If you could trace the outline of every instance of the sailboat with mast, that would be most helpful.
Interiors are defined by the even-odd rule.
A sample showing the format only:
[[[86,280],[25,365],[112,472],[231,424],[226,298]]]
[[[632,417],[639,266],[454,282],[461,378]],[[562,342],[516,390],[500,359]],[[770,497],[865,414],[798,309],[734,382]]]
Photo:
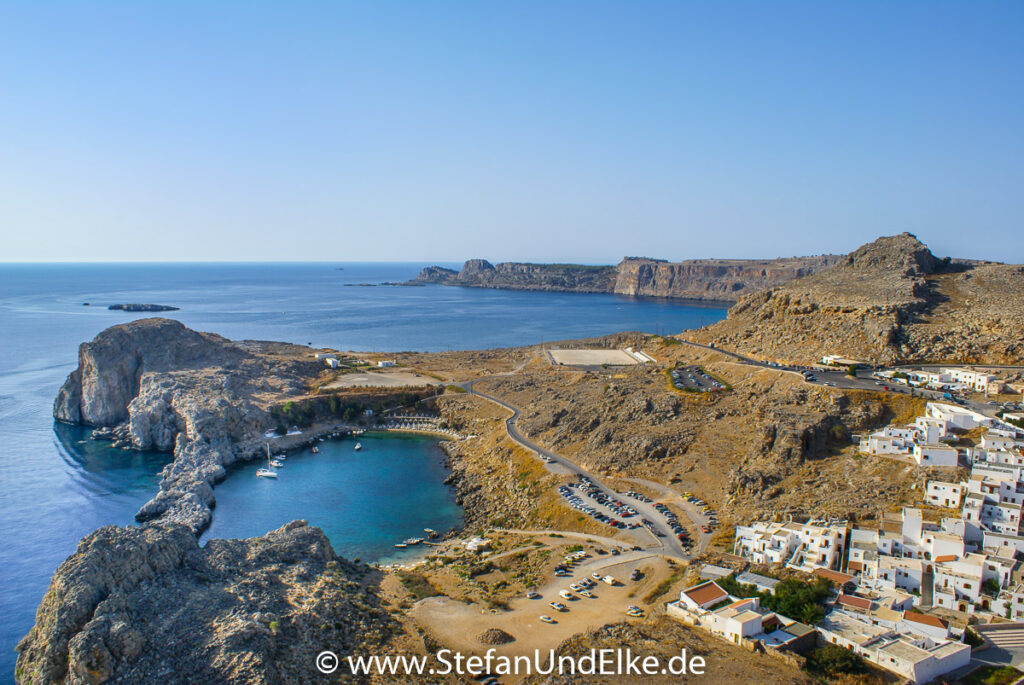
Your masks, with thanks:
[[[278,473],[272,467],[282,467],[283,463],[272,458],[269,443],[266,443],[266,450],[268,462],[268,467],[259,468],[256,473],[256,476],[262,478],[278,478]]]

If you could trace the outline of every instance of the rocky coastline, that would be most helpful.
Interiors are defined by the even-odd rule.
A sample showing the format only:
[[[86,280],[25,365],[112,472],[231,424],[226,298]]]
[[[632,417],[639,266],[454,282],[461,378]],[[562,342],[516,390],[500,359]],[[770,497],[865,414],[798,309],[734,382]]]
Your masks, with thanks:
[[[293,682],[297,674],[313,673],[314,656],[326,648],[343,655],[383,644],[397,627],[377,597],[381,572],[336,556],[323,532],[301,520],[249,540],[210,540],[201,548],[197,537],[209,525],[215,503],[213,486],[226,476],[226,467],[237,461],[263,457],[269,431],[282,420],[280,398],[302,396],[324,368],[301,346],[254,341],[234,342],[212,334],[196,332],[173,320],[152,318],[111,327],[80,347],[78,367],[68,376],[53,404],[57,421],[93,426],[96,437],[129,449],[172,450],[175,459],[162,470],[158,493],[135,514],[139,527],[105,526],[82,540],[76,552],[57,569],[29,634],[19,643],[16,680],[22,683],[139,683],[167,678],[197,682]],[[352,426],[320,414],[333,402],[304,401],[311,422],[301,433],[275,436],[274,449],[293,449]]]
[[[617,265],[540,264],[509,262],[493,264],[483,259],[467,260],[459,271],[438,266],[425,267],[411,284],[433,284],[506,289],[600,293],[721,303],[734,302],[742,295],[767,289],[828,268],[842,260],[842,255],[820,255],[815,256],[757,260],[727,259],[700,259],[677,262],[639,257],[626,257]]]

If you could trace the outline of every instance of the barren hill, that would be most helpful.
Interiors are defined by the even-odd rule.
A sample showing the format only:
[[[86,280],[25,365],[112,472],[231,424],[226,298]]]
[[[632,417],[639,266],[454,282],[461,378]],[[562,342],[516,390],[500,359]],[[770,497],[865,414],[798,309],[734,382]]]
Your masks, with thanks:
[[[1024,266],[938,259],[915,236],[905,233],[881,238],[856,250],[831,268],[743,298],[729,310],[727,319],[695,333],[692,338],[758,357],[810,362],[827,353],[878,363],[905,361],[939,361],[989,363],[1020,363],[1024,358]]]

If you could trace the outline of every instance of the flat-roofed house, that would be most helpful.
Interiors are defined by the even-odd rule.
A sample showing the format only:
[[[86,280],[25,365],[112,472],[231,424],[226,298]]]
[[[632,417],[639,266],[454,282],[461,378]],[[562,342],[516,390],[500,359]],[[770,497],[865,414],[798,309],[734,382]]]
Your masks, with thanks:
[[[963,484],[940,481],[928,481],[926,488],[926,501],[933,506],[948,508],[960,508],[964,492],[966,488]]]

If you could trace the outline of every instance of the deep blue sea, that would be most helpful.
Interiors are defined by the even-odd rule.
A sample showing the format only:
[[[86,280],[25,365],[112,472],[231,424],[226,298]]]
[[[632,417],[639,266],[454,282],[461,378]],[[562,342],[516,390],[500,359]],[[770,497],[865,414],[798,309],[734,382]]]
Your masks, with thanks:
[[[345,287],[345,283],[399,282],[413,277],[425,264],[399,263],[277,264],[0,265],[0,617],[0,681],[13,678],[15,644],[32,626],[35,610],[56,567],[73,551],[79,539],[103,524],[132,524],[135,511],[155,492],[158,472],[169,459],[167,454],[113,450],[90,440],[85,429],[54,425],[51,411],[55,392],[76,363],[77,346],[109,326],[146,315],[106,310],[108,304],[131,302],[168,304],[182,309],[164,314],[189,326],[233,338],[277,340],[364,351],[471,349],[525,344],[606,334],[618,331],[675,332],[723,319],[723,308],[607,295],[543,293],[444,287]],[[298,517],[324,528],[338,553],[367,560],[386,560],[394,554],[393,543],[429,527],[441,530],[458,524],[461,514],[443,480],[442,456],[433,439],[365,435],[363,452],[355,453],[347,440],[323,444],[319,455],[293,452],[278,483],[253,478],[255,465],[240,466],[215,490],[218,502],[208,537],[246,537],[263,533]]]

